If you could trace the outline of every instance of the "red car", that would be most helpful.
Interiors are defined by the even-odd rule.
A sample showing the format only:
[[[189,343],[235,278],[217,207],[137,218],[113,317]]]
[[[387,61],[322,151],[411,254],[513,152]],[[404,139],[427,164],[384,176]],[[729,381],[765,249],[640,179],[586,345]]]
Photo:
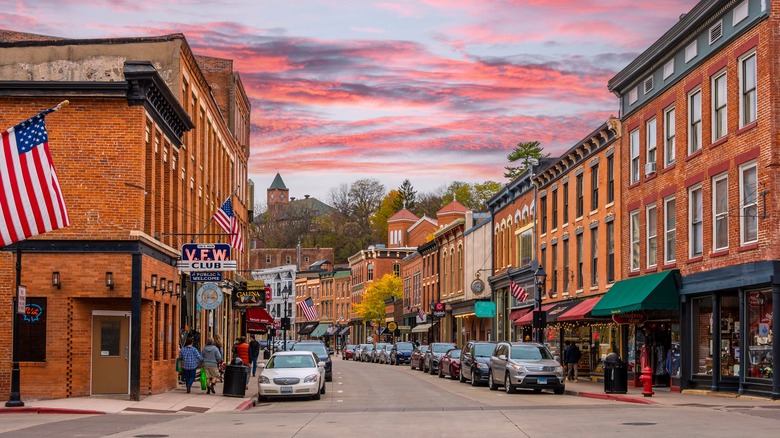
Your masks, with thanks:
[[[410,359],[410,368],[413,369],[417,368],[422,371],[424,370],[423,363],[423,358],[428,349],[428,345],[420,345],[415,348],[411,354]]]
[[[342,360],[352,359],[353,358],[356,346],[354,345],[345,345],[342,351]]]
[[[438,374],[439,378],[444,378],[446,374],[447,376],[454,380],[459,378],[461,350],[457,349],[451,349],[439,360]]]

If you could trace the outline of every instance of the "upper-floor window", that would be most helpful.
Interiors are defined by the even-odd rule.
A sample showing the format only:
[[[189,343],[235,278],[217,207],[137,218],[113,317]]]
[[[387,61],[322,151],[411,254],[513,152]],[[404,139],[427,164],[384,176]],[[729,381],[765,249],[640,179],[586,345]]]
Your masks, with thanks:
[[[373,263],[369,263],[367,266],[367,277],[366,275],[367,281],[372,281],[374,278],[374,265]]]
[[[541,234],[545,234],[547,231],[547,197],[545,196],[540,198],[540,208],[541,216],[540,220],[541,224]]]
[[[747,18],[749,13],[748,4],[748,0],[744,0],[744,1],[735,7],[733,11],[733,25],[735,26],[742,21]]]
[[[713,178],[712,184],[713,196],[712,202],[713,208],[713,249],[717,251],[728,248],[728,183],[728,174],[724,173]]]
[[[639,152],[640,148],[640,138],[639,129],[634,129],[636,130],[630,132],[630,185],[639,182],[640,162]]]
[[[640,233],[639,210],[630,212],[630,267],[631,271],[636,271],[640,269]]]
[[[518,238],[519,240],[519,266],[524,266],[528,265],[534,256],[533,251],[533,229],[528,229],[528,230],[521,232]]]
[[[614,155],[607,156],[607,204],[614,202]]]
[[[702,192],[702,186],[699,184],[689,189],[689,258],[697,257],[703,255],[703,215]]]
[[[576,175],[576,217],[578,218],[583,216],[583,174]]]
[[[668,264],[673,263],[676,259],[676,204],[674,196],[664,199],[664,230],[665,236],[664,259],[665,263]]]
[[[667,63],[664,64],[663,71],[663,78],[664,80],[670,77],[674,72],[674,59],[670,59]]]
[[[563,252],[562,256],[563,262],[563,291],[568,293],[570,284],[570,274],[571,276],[569,257],[569,240],[563,240]]]
[[[582,289],[584,280],[583,275],[583,234],[579,234],[576,236],[577,266],[577,289]]]
[[[637,102],[638,98],[638,87],[635,87],[629,91],[629,104],[633,104]]]
[[[657,149],[657,125],[656,118],[653,118],[646,123],[646,164],[645,175],[655,173]]]
[[[753,162],[741,165],[740,168],[740,244],[742,245],[757,242],[758,238],[758,219],[757,188],[757,164],[754,160]]]
[[[689,44],[685,49],[685,62],[687,63],[694,59],[697,55],[697,41],[695,40]]]
[[[553,230],[558,228],[558,193],[557,189],[553,189],[551,193],[551,206],[552,210],[551,217],[551,227]]]
[[[552,283],[551,281],[552,288],[552,292],[553,296],[557,295],[558,289],[558,253],[557,244],[551,244],[551,254],[552,276]]]
[[[646,207],[646,243],[647,259],[646,261],[648,269],[657,265],[657,209],[654,204]]]
[[[676,159],[676,114],[675,107],[673,106],[665,110],[664,115],[664,147],[665,167],[675,163]]]
[[[591,274],[591,285],[594,286],[598,285],[598,229],[595,228],[591,230],[591,257],[592,261]]]
[[[757,120],[757,81],[756,54],[754,52],[740,59],[740,115],[740,128]]]
[[[727,126],[727,76],[725,71],[712,79],[712,85],[712,138],[714,142],[726,136],[728,131]]]
[[[563,182],[562,203],[563,204],[562,223],[565,224],[569,222],[568,212],[569,205],[568,198],[568,182],[564,183]]]
[[[607,264],[606,268],[607,278],[607,283],[613,283],[615,280],[615,261],[614,242],[615,232],[614,221],[606,223],[607,233]]]
[[[689,129],[688,148],[688,153],[692,154],[698,151],[702,148],[702,94],[701,89],[697,89],[697,90],[689,94],[688,98],[689,108],[689,121],[688,125]]]
[[[394,264],[393,265],[393,275],[397,277],[400,277],[401,266],[397,263],[396,263]]]
[[[599,201],[598,197],[599,191],[599,170],[598,165],[591,166],[591,186],[592,190],[591,203],[591,210],[597,210]]]

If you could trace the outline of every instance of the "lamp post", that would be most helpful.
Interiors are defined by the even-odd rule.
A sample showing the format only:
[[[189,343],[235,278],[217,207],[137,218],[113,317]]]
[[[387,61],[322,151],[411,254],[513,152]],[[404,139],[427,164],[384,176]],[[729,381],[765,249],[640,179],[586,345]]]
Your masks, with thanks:
[[[435,317],[434,311],[435,313],[436,302],[432,299],[429,304],[429,306],[431,313],[431,325],[432,323],[430,330],[431,330],[431,334],[429,342],[434,342],[435,340],[435,333],[433,325],[434,325]]]
[[[535,341],[541,343],[543,342],[543,330],[546,319],[543,312],[541,310],[541,304],[542,292],[545,288],[546,278],[547,275],[542,265],[540,265],[534,274],[535,281],[534,298],[536,311],[533,319],[534,321],[533,328],[534,326]]]
[[[282,291],[284,309],[283,310],[283,315],[281,327],[283,331],[283,350],[286,351],[287,334],[290,324],[288,310],[287,301],[289,297],[290,293],[289,287],[286,285]]]

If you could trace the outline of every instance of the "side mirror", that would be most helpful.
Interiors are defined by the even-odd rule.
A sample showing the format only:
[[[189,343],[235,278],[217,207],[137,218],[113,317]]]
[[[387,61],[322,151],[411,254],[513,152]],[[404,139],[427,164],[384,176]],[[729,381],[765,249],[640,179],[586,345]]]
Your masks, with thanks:
[[[325,367],[326,363],[321,361],[319,362],[318,363],[318,367]]]
[[[328,349],[328,355],[332,355],[334,354],[334,350],[332,349]]]
[[[504,361],[508,360],[507,359],[506,355],[501,354],[501,355],[498,356],[498,359]]]
[[[258,362],[257,366],[262,369],[263,368],[265,368],[266,364],[262,362]]]

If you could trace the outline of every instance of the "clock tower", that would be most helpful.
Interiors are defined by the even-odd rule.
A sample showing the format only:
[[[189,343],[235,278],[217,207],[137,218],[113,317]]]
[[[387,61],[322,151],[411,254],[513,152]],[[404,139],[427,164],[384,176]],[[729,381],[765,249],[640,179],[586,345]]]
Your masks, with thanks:
[[[267,190],[267,205],[269,211],[277,211],[287,205],[289,198],[289,190],[284,183],[278,171],[271,185]]]

